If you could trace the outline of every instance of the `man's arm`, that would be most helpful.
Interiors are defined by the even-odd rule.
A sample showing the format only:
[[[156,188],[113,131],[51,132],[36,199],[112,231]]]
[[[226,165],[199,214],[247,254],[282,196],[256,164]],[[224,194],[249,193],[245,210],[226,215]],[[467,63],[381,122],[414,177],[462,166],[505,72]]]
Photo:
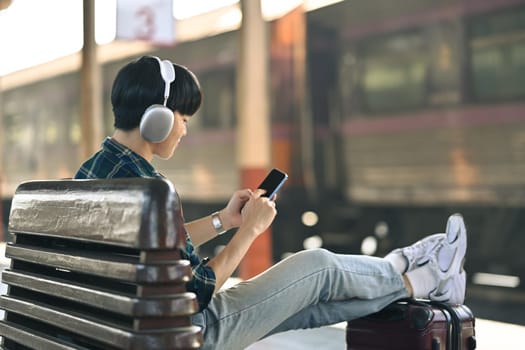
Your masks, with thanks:
[[[212,268],[216,277],[215,293],[216,293],[235,270],[255,239],[270,226],[276,216],[275,202],[260,196],[265,191],[256,191],[251,199],[247,202],[242,211],[242,224],[230,241],[226,246],[219,254],[209,261],[208,266]]]
[[[186,231],[189,235],[194,246],[199,246],[216,237],[218,234],[215,229],[212,222],[212,216],[208,214],[208,216],[195,220],[185,224]],[[233,227],[230,222],[223,219],[225,216],[223,213],[224,209],[218,212],[224,229],[227,231]]]

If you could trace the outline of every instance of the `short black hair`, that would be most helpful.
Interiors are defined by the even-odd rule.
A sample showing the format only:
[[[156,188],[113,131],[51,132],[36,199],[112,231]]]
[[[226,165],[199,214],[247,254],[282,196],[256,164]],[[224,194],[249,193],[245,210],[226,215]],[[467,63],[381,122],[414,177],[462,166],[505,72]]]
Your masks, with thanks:
[[[150,56],[143,56],[129,63],[119,71],[113,83],[111,94],[111,101],[115,118],[114,125],[117,129],[131,130],[139,126],[142,115],[147,108],[154,104],[163,104],[165,83],[160,73],[160,68],[157,60]],[[175,79],[170,86],[170,93],[167,103],[167,107],[184,115],[193,115],[200,107],[202,100],[202,94],[199,83],[195,75],[185,67],[177,64],[173,64],[175,71]]]

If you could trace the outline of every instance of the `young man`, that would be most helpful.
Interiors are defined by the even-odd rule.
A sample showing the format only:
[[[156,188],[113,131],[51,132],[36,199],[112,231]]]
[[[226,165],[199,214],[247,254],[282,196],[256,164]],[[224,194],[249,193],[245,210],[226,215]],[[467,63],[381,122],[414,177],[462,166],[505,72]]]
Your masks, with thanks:
[[[196,293],[201,311],[193,317],[193,322],[203,328],[205,342],[204,349],[242,349],[254,342],[275,333],[294,329],[319,327],[364,316],[377,311],[396,300],[408,297],[424,298],[455,303],[463,303],[465,292],[465,273],[462,265],[466,252],[466,230],[461,215],[455,214],[448,219],[445,233],[431,235],[408,247],[394,250],[384,258],[352,255],[337,255],[323,249],[302,251],[278,263],[260,275],[226,290],[218,291],[236,268],[255,238],[269,227],[276,215],[275,202],[262,196],[263,190],[242,189],[234,193],[225,208],[206,217],[185,224],[187,241],[181,255],[192,263],[193,278],[187,285],[187,289]],[[75,178],[156,177],[163,176],[150,164],[154,156],[166,159],[171,157],[181,139],[187,133],[186,122],[200,107],[202,96],[197,78],[187,68],[153,57],[142,57],[122,67],[114,81],[111,97],[115,119],[115,133],[103,142],[101,149],[81,166]],[[238,229],[225,248],[209,261],[200,259],[194,252],[194,248],[231,228]]]

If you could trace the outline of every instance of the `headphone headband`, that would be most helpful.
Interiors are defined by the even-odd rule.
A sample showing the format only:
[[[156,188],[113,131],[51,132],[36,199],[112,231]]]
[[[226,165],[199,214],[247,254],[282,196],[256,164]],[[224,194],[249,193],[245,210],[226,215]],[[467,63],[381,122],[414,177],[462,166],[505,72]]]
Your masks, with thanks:
[[[167,60],[161,60],[159,57],[155,56],[151,56],[154,58],[158,61],[161,75],[165,83],[164,100],[164,106],[166,106],[167,100],[169,98],[170,90],[170,85],[175,79],[175,72],[174,67],[171,61]]]

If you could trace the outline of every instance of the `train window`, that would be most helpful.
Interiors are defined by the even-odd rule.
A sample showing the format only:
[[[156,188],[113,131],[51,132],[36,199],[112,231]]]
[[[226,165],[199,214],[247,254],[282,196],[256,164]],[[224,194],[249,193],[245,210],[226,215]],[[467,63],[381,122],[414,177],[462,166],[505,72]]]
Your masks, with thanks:
[[[461,102],[462,92],[462,76],[461,71],[464,54],[463,26],[460,19],[445,21],[426,26],[425,31],[426,40],[429,44],[429,53],[428,58],[429,62],[428,91],[428,104],[433,106],[444,105],[453,105]]]
[[[81,131],[80,124],[77,122],[73,122],[69,130],[69,140],[72,145],[76,145],[80,144],[81,136]]]
[[[4,118],[4,137],[3,149],[9,149],[10,151],[4,153],[4,173],[8,176],[18,174],[24,174],[36,170],[37,165],[35,152],[37,141],[37,135],[34,120],[27,120],[23,114],[14,113],[12,114],[6,114]]]
[[[56,120],[52,120],[50,117],[49,120],[44,127],[44,135],[45,143],[49,145],[57,143],[57,140],[59,136],[59,129]]]
[[[426,45],[421,32],[415,31],[411,32],[399,33],[386,37],[369,39],[360,43],[358,50],[360,73],[359,71],[358,83],[361,94],[359,103],[364,111],[373,113],[386,111],[411,109],[423,106],[425,102],[427,63]]]
[[[525,46],[525,7],[505,12],[480,16],[471,19],[468,29],[470,44],[470,90],[472,99],[476,101],[485,100],[500,101],[521,98],[525,96]]]
[[[229,128],[233,128],[235,124],[236,107],[235,96],[236,95],[235,86],[234,69],[223,69],[221,70],[210,71],[199,74],[199,79],[204,96],[203,103],[198,117],[199,123],[203,128],[217,128],[222,129]]]

